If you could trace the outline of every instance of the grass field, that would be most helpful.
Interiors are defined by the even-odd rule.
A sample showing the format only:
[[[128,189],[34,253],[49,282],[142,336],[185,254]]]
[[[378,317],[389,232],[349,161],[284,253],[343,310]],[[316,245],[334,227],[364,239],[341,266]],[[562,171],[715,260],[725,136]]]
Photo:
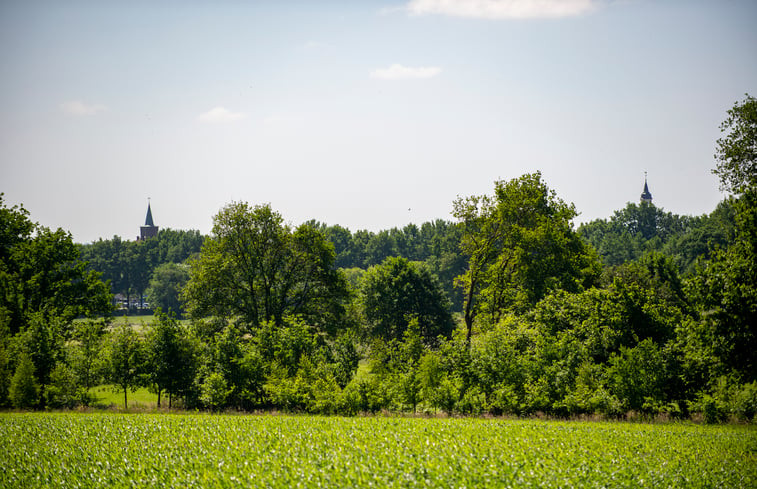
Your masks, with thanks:
[[[689,424],[634,424],[628,423],[368,417],[354,418],[294,416],[117,414],[99,413],[32,414],[0,414],[0,487],[428,487],[704,487],[757,488],[757,430],[750,426],[705,426]]]
[[[101,385],[90,389],[89,392],[93,399],[92,406],[108,407],[113,405],[119,408],[123,408],[124,402],[124,395],[123,390],[118,390],[110,385]],[[156,406],[157,402],[157,394],[149,392],[147,388],[142,387],[133,392],[129,390],[127,394],[128,406],[131,408],[150,408]],[[166,403],[169,401],[166,397]]]

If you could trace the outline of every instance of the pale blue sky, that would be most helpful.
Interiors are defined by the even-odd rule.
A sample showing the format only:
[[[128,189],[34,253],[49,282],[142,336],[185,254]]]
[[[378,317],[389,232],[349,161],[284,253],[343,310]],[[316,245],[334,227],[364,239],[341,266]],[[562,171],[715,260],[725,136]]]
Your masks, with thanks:
[[[71,231],[78,243],[119,235],[132,240],[137,234],[150,196],[157,226],[210,232],[212,216],[230,200],[269,203],[294,225],[309,219],[373,231],[440,218],[448,219],[456,196],[491,193],[495,179],[509,179],[537,169],[564,200],[575,203],[582,221],[609,217],[613,211],[639,199],[646,170],[655,204],[675,213],[697,215],[710,212],[723,196],[712,173],[714,147],[726,110],[746,93],[757,94],[757,1],[552,0],[365,2],[234,2],[4,1],[0,5],[0,188],[9,204],[23,203],[37,222]]]

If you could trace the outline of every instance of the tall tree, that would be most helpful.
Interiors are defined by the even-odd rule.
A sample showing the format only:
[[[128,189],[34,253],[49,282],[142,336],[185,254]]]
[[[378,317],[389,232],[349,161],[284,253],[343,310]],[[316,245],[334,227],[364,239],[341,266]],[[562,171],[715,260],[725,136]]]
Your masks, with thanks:
[[[485,313],[493,323],[506,311],[522,312],[532,306],[553,289],[578,291],[592,284],[599,274],[599,265],[594,254],[572,229],[571,220],[577,215],[574,206],[566,204],[543,181],[538,171],[509,181],[496,181],[494,196],[475,196],[456,199],[453,214],[463,226],[461,249],[468,257],[468,269],[457,279],[465,292],[465,319],[469,344],[474,320],[479,313]]]
[[[161,406],[161,393],[165,390],[169,395],[169,410],[172,406],[173,396],[187,389],[193,380],[196,367],[195,356],[190,342],[178,322],[164,313],[157,311],[151,330],[147,334],[145,347],[146,353],[146,367],[149,379],[157,390],[158,397],[157,406]]]
[[[450,309],[450,303],[438,281],[423,264],[398,257],[389,257],[380,265],[372,267],[366,272],[362,280],[361,294],[361,302],[373,336],[401,340],[411,320],[416,321],[422,339],[428,344],[434,344],[439,335],[447,337],[452,333],[453,325]]]
[[[757,100],[747,94],[746,99],[729,110],[727,119],[721,126],[722,132],[729,131],[726,137],[718,140],[716,157],[718,164],[714,172],[720,177],[721,187],[739,195],[731,202],[734,213],[734,236],[726,249],[715,249],[711,260],[703,264],[691,283],[691,290],[703,316],[692,336],[705,350],[705,354],[713,358],[716,364],[714,375],[734,372],[746,382],[757,381],[757,360],[754,354],[757,349],[757,255]]]
[[[735,103],[733,107],[727,111],[729,117],[720,125],[721,132],[726,133],[724,137],[717,140],[715,158],[718,166],[712,172],[719,176],[722,189],[735,193],[742,193],[748,188],[754,189],[757,185],[757,99],[747,94],[743,101]]]
[[[106,331],[105,321],[101,320],[89,320],[75,323],[73,340],[69,345],[69,349],[72,367],[86,392],[97,384],[100,378],[99,371],[99,360],[102,348],[102,341]]]
[[[199,258],[190,263],[190,279],[185,290],[189,311],[194,316],[214,315],[225,318],[239,317],[250,326],[256,327],[269,319],[280,325],[287,315],[299,315],[324,328],[334,327],[343,313],[343,302],[347,296],[347,285],[343,276],[334,266],[335,255],[333,246],[320,231],[308,225],[301,225],[293,231],[269,205],[250,206],[245,202],[227,204],[214,218],[213,236],[206,240]]]
[[[15,334],[23,329],[33,315],[42,312],[48,317],[60,318],[66,325],[79,316],[94,316],[110,313],[110,296],[106,287],[100,279],[100,273],[86,270],[86,264],[80,260],[78,248],[74,245],[71,235],[61,229],[54,231],[31,222],[28,218],[28,212],[22,207],[6,207],[0,193],[0,316],[6,316],[11,334]]]
[[[106,379],[124,392],[124,409],[128,409],[128,390],[134,391],[145,384],[144,368],[145,364],[143,341],[139,336],[129,325],[121,324],[108,333],[105,339],[105,349],[104,354]]]

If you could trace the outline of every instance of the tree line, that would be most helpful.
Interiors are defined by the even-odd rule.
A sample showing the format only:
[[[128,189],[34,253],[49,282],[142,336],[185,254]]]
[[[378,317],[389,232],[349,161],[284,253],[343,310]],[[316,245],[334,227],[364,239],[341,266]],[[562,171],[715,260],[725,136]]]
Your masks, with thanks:
[[[757,228],[755,166],[757,102],[749,95],[730,109],[716,145],[716,173],[730,196],[706,217],[675,216],[649,203],[629,204],[609,218],[573,227],[576,209],[551,190],[538,172],[495,183],[493,194],[458,198],[453,204],[454,222],[439,221],[374,233],[309,222],[292,227],[271,206],[232,202],[217,213],[211,235],[200,239],[199,233],[163,231],[156,238],[139,242],[99,241],[69,253],[62,268],[24,262],[41,237],[22,208],[3,208],[3,272],[16,295],[1,304],[0,403],[18,406],[54,406],[87,403],[88,387],[104,381],[127,393],[139,386],[149,386],[173,406],[213,409],[276,409],[322,413],[352,413],[385,410],[526,415],[541,412],[562,417],[589,414],[621,416],[628,412],[679,417],[700,413],[710,422],[732,416],[753,420],[757,407],[755,248]],[[145,330],[108,325],[108,289],[97,276],[108,279],[112,291],[155,294],[150,303],[165,305]],[[45,273],[58,268],[70,272],[47,281],[35,278],[34,265]],[[78,296],[60,295],[71,283],[80,287]],[[61,230],[58,243],[76,250]],[[159,291],[173,298],[170,304],[157,297]],[[176,314],[186,314],[190,320],[178,322]]]

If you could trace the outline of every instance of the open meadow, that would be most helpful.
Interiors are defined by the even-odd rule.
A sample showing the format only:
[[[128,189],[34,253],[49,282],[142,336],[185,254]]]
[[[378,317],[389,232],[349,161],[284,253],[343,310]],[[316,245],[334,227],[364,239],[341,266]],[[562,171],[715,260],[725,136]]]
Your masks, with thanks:
[[[651,424],[459,418],[431,418],[272,416],[185,414],[179,415],[88,413],[0,413],[0,487],[26,488],[47,487],[523,487],[757,487],[757,431],[753,425],[706,426],[691,424]]]

